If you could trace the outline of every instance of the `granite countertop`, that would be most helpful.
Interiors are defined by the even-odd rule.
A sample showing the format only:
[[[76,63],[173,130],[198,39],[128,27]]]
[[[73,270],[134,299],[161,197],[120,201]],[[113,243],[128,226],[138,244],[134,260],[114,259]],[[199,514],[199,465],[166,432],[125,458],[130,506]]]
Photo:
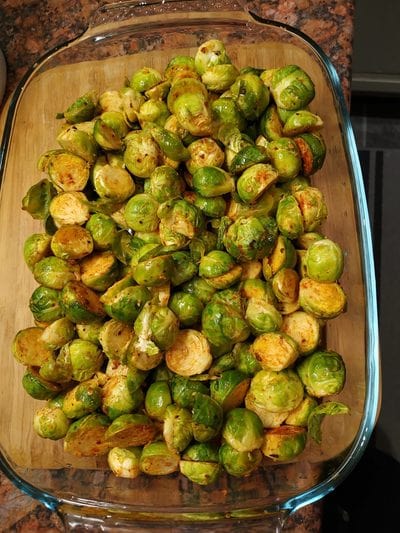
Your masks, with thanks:
[[[0,46],[6,59],[8,73],[4,101],[9,97],[28,68],[38,60],[44,53],[82,33],[86,27],[92,11],[108,2],[95,0],[69,0],[67,10],[65,0],[3,0],[0,5]],[[345,97],[349,102],[350,90],[354,5],[354,0],[270,0],[261,4],[261,15],[266,18],[283,22],[301,30],[315,40],[331,59],[340,77]],[[34,500],[15,488],[4,475],[0,472],[0,532],[61,532],[65,530],[59,517]],[[318,503],[300,510],[295,516],[289,519],[285,531],[315,533],[320,532],[322,509],[322,504]]]

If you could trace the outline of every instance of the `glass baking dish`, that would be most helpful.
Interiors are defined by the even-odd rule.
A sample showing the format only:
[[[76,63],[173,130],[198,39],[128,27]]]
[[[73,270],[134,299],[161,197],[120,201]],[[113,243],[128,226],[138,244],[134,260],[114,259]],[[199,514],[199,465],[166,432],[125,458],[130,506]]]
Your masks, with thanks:
[[[176,528],[185,531],[200,525],[210,531],[247,529],[253,531],[279,530],[286,516],[303,506],[318,500],[336,487],[351,471],[364,451],[374,426],[379,408],[379,366],[377,312],[373,258],[368,213],[357,151],[339,79],[330,61],[317,45],[304,35],[286,25],[264,20],[257,14],[258,2],[166,1],[129,1],[105,6],[94,13],[88,28],[82,36],[50,52],[31,68],[13,94],[5,120],[0,156],[1,197],[0,222],[1,231],[0,252],[2,261],[0,320],[0,344],[3,348],[0,364],[0,453],[0,466],[17,486],[60,514],[69,529],[83,525],[100,530],[140,530]],[[323,167],[312,180],[324,193],[329,212],[323,231],[344,248],[346,264],[341,283],[348,296],[347,312],[328,323],[326,331],[327,346],[343,355],[347,370],[346,386],[337,398],[351,407],[350,416],[328,417],[324,422],[322,447],[308,443],[305,452],[294,461],[280,464],[265,463],[250,478],[236,479],[222,476],[217,484],[205,487],[196,486],[177,474],[159,478],[140,477],[132,480],[115,478],[106,467],[104,459],[80,459],[64,454],[61,443],[40,439],[32,431],[32,417],[38,403],[25,394],[20,385],[23,369],[13,358],[9,348],[16,331],[33,324],[27,301],[36,284],[22,259],[22,245],[28,235],[42,228],[21,210],[21,200],[28,188],[40,178],[36,164],[39,155],[54,146],[58,125],[54,117],[76,97],[93,88],[99,91],[119,87],[135,68],[150,66],[162,69],[170,57],[177,54],[194,54],[199,44],[212,37],[223,40],[235,65],[269,68],[286,64],[298,64],[308,72],[316,85],[316,96],[311,106],[323,117],[327,156]]]

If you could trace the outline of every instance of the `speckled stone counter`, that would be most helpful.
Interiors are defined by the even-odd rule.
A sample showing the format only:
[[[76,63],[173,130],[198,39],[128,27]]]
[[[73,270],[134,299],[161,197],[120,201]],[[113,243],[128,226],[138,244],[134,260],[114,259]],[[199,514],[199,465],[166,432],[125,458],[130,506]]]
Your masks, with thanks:
[[[6,58],[8,73],[4,102],[10,95],[29,67],[34,63],[47,51],[79,35],[86,29],[92,11],[108,2],[93,0],[14,0],[1,0],[0,5],[0,46]],[[286,23],[301,30],[315,40],[330,57],[340,77],[345,96],[349,101],[354,7],[354,0],[269,0],[261,3],[261,15],[266,18]],[[64,528],[60,518],[33,499],[27,496],[15,487],[4,475],[0,473],[0,532],[63,532]],[[283,531],[317,533],[321,528],[322,504],[318,503],[301,510],[288,521]]]

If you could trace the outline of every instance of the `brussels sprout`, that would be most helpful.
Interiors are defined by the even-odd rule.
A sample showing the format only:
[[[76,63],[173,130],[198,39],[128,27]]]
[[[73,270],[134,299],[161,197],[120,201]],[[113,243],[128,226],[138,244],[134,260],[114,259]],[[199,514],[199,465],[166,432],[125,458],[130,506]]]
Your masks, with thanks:
[[[251,347],[251,351],[260,363],[263,369],[272,370],[278,372],[292,365],[296,360],[299,354],[298,347],[296,341],[286,334],[278,331],[272,331],[261,335],[256,338]]]
[[[281,268],[273,277],[271,282],[272,288],[276,297],[278,301],[284,304],[289,303],[293,303],[297,302],[298,298],[299,288],[299,275],[294,269],[290,268]]]
[[[327,217],[327,207],[322,192],[318,189],[314,187],[308,187],[305,189],[299,190],[294,193],[294,195],[297,201],[303,217],[304,225],[304,232],[310,232],[315,231]]]
[[[233,177],[227,172],[220,168],[211,166],[204,166],[198,168],[193,175],[193,190],[200,195],[207,198],[223,195],[234,191],[235,187],[235,183]]]
[[[241,280],[245,282],[251,280],[257,279],[261,277],[262,269],[262,265],[261,261],[257,260],[251,260],[241,263],[242,269],[242,273]]]
[[[236,264],[230,255],[226,252],[217,250],[213,250],[201,258],[199,269],[199,275],[205,279],[206,279],[209,284],[218,289],[224,289],[234,284],[240,279],[242,271],[242,267]]]
[[[44,362],[52,357],[53,353],[52,349],[48,348],[42,339],[42,335],[43,329],[38,327],[29,327],[18,331],[13,340],[12,345],[12,352],[15,359],[20,363],[27,366],[41,366]]]
[[[180,55],[176,55],[170,59],[164,72],[164,77],[172,82],[183,77],[184,78],[192,76],[192,77],[197,78],[198,76],[195,69],[195,62],[193,56]]]
[[[188,131],[192,136],[211,136],[213,123],[210,108],[205,96],[198,92],[187,92],[177,97],[173,105],[174,112],[181,127]],[[173,89],[176,84],[175,83],[171,90]]]
[[[106,415],[98,413],[92,413],[73,422],[70,426],[64,440],[64,451],[72,454],[78,457],[100,456],[106,454],[109,450],[110,446],[105,440],[105,434],[111,422]]]
[[[139,476],[140,472],[140,466],[139,468],[141,452],[142,451],[141,447],[131,446],[126,448],[116,447],[112,448],[108,453],[107,460],[109,467],[115,476],[124,478],[133,479]]]
[[[296,65],[288,65],[277,69],[273,72],[271,80],[270,89],[277,106],[287,110],[296,110],[304,107],[315,97],[315,89],[312,81],[306,72]]]
[[[265,279],[271,279],[281,268],[294,268],[297,260],[296,251],[294,246],[291,240],[283,235],[279,234],[274,247],[271,253],[268,257],[263,258],[262,268]]]
[[[208,66],[200,78],[209,91],[222,92],[229,89],[239,75],[239,72],[235,66],[231,64],[218,64],[216,65]]]
[[[242,148],[230,159],[229,166],[229,171],[234,174],[239,174],[252,166],[259,165],[266,162],[268,159],[265,149],[261,146],[257,145],[249,145]],[[250,194],[247,189],[255,186],[253,179],[248,188],[249,183],[242,183],[246,180],[243,179],[241,185],[241,190],[243,195]],[[256,175],[261,167],[258,167],[257,172],[254,172]],[[249,175],[250,171],[246,174]]]
[[[269,104],[270,94],[268,89],[266,86],[257,75],[250,73],[239,75],[230,88],[230,92],[238,107],[246,119],[250,120],[254,120],[261,116]]]
[[[193,262],[189,253],[184,251],[178,251],[171,254],[172,262],[171,280],[173,286],[178,286],[183,283],[187,282],[193,278],[197,272],[197,265]]]
[[[133,338],[133,328],[126,323],[113,319],[104,322],[99,333],[99,342],[104,352],[109,359],[116,359],[120,361],[124,361],[130,343]]]
[[[70,281],[77,279],[79,271],[77,265],[60,258],[51,256],[42,259],[36,263],[33,269],[33,275],[36,281],[46,287],[53,289],[61,289]]]
[[[72,378],[76,381],[85,381],[89,379],[99,370],[100,370],[104,361],[104,356],[103,354],[97,345],[89,341],[80,339],[74,339],[63,348],[67,350],[72,370]]]
[[[179,322],[172,310],[167,307],[157,305],[151,302],[147,302],[139,314],[134,324],[134,330],[138,337],[144,339],[151,340],[162,350],[166,350],[172,347],[176,340],[179,328]]]
[[[296,373],[291,369],[286,369],[278,371],[267,370],[263,369],[256,374],[252,379],[246,398],[250,395],[253,404],[274,413],[281,413],[290,411],[296,408],[302,400],[304,392],[302,382]]]
[[[193,406],[194,400],[197,393],[208,394],[209,391],[206,385],[200,381],[190,379],[179,375],[174,374],[170,382],[172,396],[173,402],[182,407],[189,408],[191,409]]]
[[[162,100],[156,99],[150,99],[143,102],[140,107],[136,114],[138,118],[140,125],[143,129],[147,129],[148,125],[149,127],[156,126],[163,127],[167,119],[170,115],[170,112],[168,108],[166,103]],[[153,91],[159,90],[161,86],[155,86]],[[160,143],[158,143],[161,149],[162,149]],[[154,140],[158,141],[154,136]]]
[[[63,310],[60,301],[60,291],[55,289],[50,288],[43,286],[38,286],[33,292],[29,301],[29,308],[35,320],[35,321],[47,323],[57,320],[63,316]]]
[[[133,256],[145,243],[141,239],[136,236],[132,236],[131,231],[126,229],[118,231],[117,232],[115,239],[112,244],[111,248],[114,254],[122,264],[129,265]]]
[[[309,395],[317,398],[339,393],[344,387],[346,376],[346,368],[342,357],[337,352],[322,350],[314,353],[301,360],[297,367],[297,371]]]
[[[222,431],[222,435],[226,442],[236,450],[242,452],[250,452],[261,447],[263,440],[263,426],[261,421],[257,414],[252,411],[242,407],[238,407],[229,411],[226,415],[224,425]]]
[[[276,106],[275,104],[270,104],[266,109],[260,118],[260,122],[259,126],[261,134],[269,141],[273,141],[283,137],[283,130],[282,123],[279,117]]]
[[[158,441],[154,442],[151,442],[145,445],[142,451],[140,462],[140,467],[141,471],[148,475],[168,475],[179,470],[179,461],[180,459],[179,454],[169,449],[166,443],[162,441]]]
[[[157,287],[164,286],[172,277],[174,269],[174,262],[171,255],[158,255],[160,256],[152,257],[136,262],[135,258],[132,259],[131,266],[132,276],[139,285],[144,285],[148,287]]]
[[[100,345],[99,338],[99,334],[101,329],[103,325],[103,321],[98,320],[90,323],[84,324],[75,324],[77,336],[83,340],[87,340],[95,344]]]
[[[132,366],[128,366],[128,369],[126,374],[127,380],[127,384],[131,393],[134,394],[142,385],[146,379],[148,375],[148,371],[143,371],[139,369]],[[125,369],[125,364],[124,367]]]
[[[293,459],[299,455],[304,450],[307,440],[307,432],[305,428],[293,426],[280,426],[282,427],[269,429],[265,432],[264,441],[261,450],[265,456],[275,461],[288,461]]]
[[[237,191],[242,201],[248,203],[254,203],[278,178],[278,173],[271,165],[262,163],[254,164],[248,168],[242,173],[237,182]]]
[[[190,155],[188,150],[183,144],[181,140],[177,134],[159,126],[156,124],[151,124],[149,130],[153,138],[157,143],[165,156],[175,161],[185,161],[189,159]]]
[[[305,188],[311,187],[311,183],[310,178],[301,175],[297,175],[296,177],[288,181],[279,184],[280,190],[284,193],[293,194],[300,190],[307,189]]]
[[[140,388],[132,393],[128,384],[128,380],[127,376],[121,375],[115,375],[108,379],[102,389],[102,398],[101,409],[112,421],[121,415],[130,413],[138,408],[143,401],[144,397],[143,391]]]
[[[232,63],[222,41],[216,39],[212,39],[202,43],[201,46],[197,49],[194,60],[196,71],[201,75],[210,67],[216,65],[223,65]]]
[[[211,105],[212,114],[217,124],[221,125],[225,124],[230,125],[237,128],[241,131],[245,130],[246,124],[246,120],[237,106],[236,101],[231,98],[221,96],[221,97],[213,101]]]
[[[129,84],[132,89],[141,93],[146,91],[153,87],[162,81],[162,77],[161,73],[157,70],[153,68],[149,67],[144,67],[134,72],[130,78]]]
[[[272,217],[260,216],[249,216],[247,217],[241,217],[230,225],[223,238],[224,246],[231,256],[240,261],[248,261],[256,259],[260,259],[270,254],[275,244],[278,234],[278,229],[275,221]]]
[[[320,239],[310,245],[307,251],[305,258],[307,273],[308,277],[316,281],[323,282],[333,282],[339,279],[343,271],[343,264],[344,262],[342,250],[338,244],[329,239]]]
[[[251,451],[239,451],[227,443],[223,443],[219,452],[221,464],[230,475],[241,478],[249,475],[258,468],[262,460],[262,453],[258,448]]]
[[[121,104],[123,114],[126,121],[129,126],[135,126],[137,121],[137,113],[140,108],[140,106],[144,103],[145,99],[144,95],[130,87],[123,87],[119,92],[119,96]]]
[[[301,109],[293,113],[287,120],[284,125],[283,130],[283,134],[287,136],[291,136],[296,135],[307,132],[313,132],[319,129],[323,126],[323,122],[321,118],[317,115],[305,109]]]
[[[323,139],[320,134],[310,133],[303,133],[294,138],[301,156],[302,162],[302,172],[305,176],[309,176],[313,174],[322,167],[325,160],[326,152],[326,147]]]
[[[59,385],[46,380],[41,377],[35,369],[36,368],[32,367],[27,369],[23,376],[22,381],[22,385],[25,391],[33,398],[39,400],[48,400],[56,396],[60,391],[60,387]]]
[[[234,347],[232,354],[235,362],[235,367],[242,373],[248,376],[254,376],[260,369],[261,371],[261,366],[250,349],[251,345],[250,343],[237,343]]]
[[[160,381],[155,381],[150,384],[146,392],[145,399],[145,409],[147,414],[152,418],[154,418],[159,421],[163,421],[167,409],[170,404],[172,404],[172,398],[169,385],[167,381],[162,380]]]
[[[305,231],[303,218],[301,209],[296,199],[293,195],[285,195],[279,202],[276,215],[276,221],[280,232],[286,237],[290,239],[296,239]]]
[[[221,429],[223,421],[223,411],[220,404],[209,396],[201,393],[197,393],[194,398],[192,409],[192,426],[194,439],[199,442],[206,442],[211,440],[218,435]]]
[[[75,124],[61,130],[57,137],[57,141],[62,148],[66,151],[76,155],[87,161],[90,165],[94,163],[98,152],[98,147],[93,135],[77,128]]]
[[[22,209],[27,212],[35,219],[46,220],[50,211],[50,206],[53,198],[56,194],[56,190],[48,179],[43,179],[29,188],[22,200]]]
[[[182,286],[182,291],[191,294],[195,295],[203,304],[207,304],[210,300],[216,291],[216,289],[210,285],[208,283],[205,279],[198,277],[194,276],[190,278],[190,280],[185,282]]]
[[[150,339],[134,335],[128,347],[126,356],[129,366],[143,371],[148,371],[157,367],[163,361],[163,353],[157,345]]]
[[[206,337],[201,332],[191,329],[179,330],[174,343],[166,352],[165,357],[168,368],[175,373],[181,376],[188,377],[203,373],[211,366],[212,360],[212,356],[210,352],[210,347]]]
[[[39,372],[39,376],[47,381],[49,381],[58,384],[68,384],[73,380],[72,371],[72,366],[69,354],[68,345],[66,344],[60,349],[59,353],[56,357],[54,356],[45,361],[40,367]]]
[[[245,316],[247,323],[248,323],[253,334],[258,335],[279,330],[282,324],[282,317],[276,307],[264,299],[262,298],[255,298],[253,297],[248,300]]]
[[[152,421],[146,415],[138,413],[131,413],[121,415],[112,421],[105,434],[105,438],[108,444],[112,447],[141,446],[151,442],[154,438],[156,433],[156,429]]]
[[[281,330],[295,340],[301,355],[306,355],[314,351],[319,346],[322,335],[322,328],[320,320],[310,314],[303,311],[296,311],[287,315],[283,319]]]
[[[307,395],[306,394],[304,398],[296,409],[292,410],[285,420],[285,424],[294,426],[307,427],[308,423],[308,419],[311,413],[315,408],[318,404],[317,400]]]
[[[184,182],[176,170],[166,165],[156,167],[150,176],[148,192],[157,202],[161,203],[179,197],[183,193],[184,187]]]
[[[111,251],[107,250],[106,251],[96,253],[84,258],[80,263],[81,269],[81,280],[84,285],[96,291],[104,291],[112,285],[116,281],[120,274],[120,264],[117,259]]]
[[[204,219],[200,209],[184,199],[174,199],[160,205],[158,212],[158,216],[163,224],[171,230],[188,238],[191,239],[198,234],[204,229]]]
[[[82,225],[86,223],[90,217],[89,209],[87,199],[84,193],[72,191],[74,192],[63,192],[52,198],[49,208],[49,212],[57,228],[62,227],[60,226],[75,224]]]
[[[50,180],[58,191],[63,191],[67,192],[76,191],[83,191],[89,179],[89,174],[90,174],[88,162],[80,156],[62,151],[54,154],[49,159],[46,170],[47,170]]]
[[[299,150],[296,143],[292,138],[282,137],[270,142],[267,147],[267,152],[273,166],[276,170],[278,174],[278,180],[284,182],[292,179],[298,175],[301,169],[302,164]]]
[[[125,137],[126,147],[124,154],[124,162],[128,170],[135,176],[139,178],[149,178],[158,164],[160,153],[159,147],[152,137],[149,132],[141,131],[132,131]]]
[[[35,431],[40,437],[54,440],[58,440],[66,436],[70,423],[70,421],[60,407],[52,407],[46,406],[35,412],[33,419],[33,427]]]
[[[225,413],[239,406],[243,403],[244,399],[250,384],[250,379],[247,375],[236,369],[223,371],[219,378],[211,382],[210,389],[211,397],[220,403]]]
[[[172,295],[169,306],[178,318],[181,324],[186,327],[191,326],[200,322],[203,309],[203,304],[199,298],[193,294],[182,292],[177,292]]]
[[[119,290],[113,297],[107,298],[104,294],[102,298],[105,310],[109,316],[117,320],[128,323],[134,323],[145,303],[151,299],[151,293],[147,288],[142,286],[129,286]]]
[[[105,316],[105,312],[97,294],[92,290],[81,283],[77,281],[71,281],[65,285],[61,293],[60,300],[61,306],[66,317],[74,323],[81,324],[86,324],[97,321]]]
[[[108,215],[101,213],[93,213],[86,224],[86,229],[89,233],[93,242],[94,249],[102,251],[111,249],[117,236],[117,227],[115,221]]]
[[[345,309],[347,301],[346,295],[341,286],[335,282],[318,282],[308,278],[302,278],[299,285],[299,302],[303,310],[320,319],[330,319],[339,316]]]
[[[64,118],[70,124],[74,124],[90,120],[94,117],[97,111],[98,101],[97,94],[93,91],[89,91],[72,102],[64,112],[57,115],[57,118]]]
[[[175,80],[171,87],[167,97],[167,101],[168,109],[175,115],[180,123],[178,111],[179,103],[177,104],[178,99],[182,96],[189,95],[194,95],[199,97],[199,103],[205,104],[208,99],[208,91],[204,84],[198,79],[191,77],[183,77]]]
[[[136,231],[153,231],[157,230],[159,223],[159,219],[157,215],[157,211],[159,206],[158,202],[155,201],[153,197],[148,194],[142,193],[134,196],[127,202],[124,213],[126,222],[130,228]]]
[[[69,419],[80,418],[95,411],[100,407],[102,396],[100,388],[95,380],[87,380],[77,385],[66,393],[63,402],[62,410]]]
[[[197,207],[209,218],[219,218],[225,215],[226,208],[226,200],[221,196],[206,198],[199,195],[195,195],[194,204]]]
[[[189,444],[193,438],[192,425],[192,417],[190,411],[185,408],[172,403],[166,408],[165,412],[163,428],[163,437],[169,449],[175,452],[182,452]]]
[[[43,331],[42,336],[42,340],[47,347],[54,350],[61,348],[65,344],[74,338],[75,334],[75,327],[73,323],[66,317],[62,317],[48,325]]]
[[[126,169],[118,166],[113,166],[107,162],[106,157],[98,157],[92,171],[92,180],[94,189],[100,198],[108,199],[122,202],[128,199],[134,194],[136,187],[134,181]]]
[[[235,362],[234,357],[232,352],[230,352],[217,357],[214,361],[207,374],[211,377],[220,376],[224,371],[231,370],[235,368]]]
[[[317,241],[325,238],[321,233],[315,232],[306,232],[300,236],[299,237],[296,241],[296,248],[300,249],[301,250],[307,250],[313,243]]]
[[[262,422],[264,428],[280,427],[290,413],[290,411],[283,411],[278,413],[269,411],[267,407],[263,404],[258,402],[256,396],[252,393],[248,392],[245,398],[245,407],[250,410],[256,413]]]
[[[272,290],[271,282],[259,279],[251,279],[242,281],[240,288],[240,292],[241,296],[249,300],[253,298],[263,300],[268,303],[276,305],[276,298]]]
[[[51,239],[51,250],[56,257],[65,260],[79,260],[93,252],[93,240],[89,231],[81,226],[76,224],[74,225],[61,226],[54,234]]]
[[[51,244],[51,236],[46,233],[34,233],[29,236],[26,239],[23,246],[23,256],[26,264],[31,271],[33,271],[34,265],[42,259],[50,255],[51,253],[50,242]]]
[[[195,483],[203,486],[212,484],[216,482],[221,471],[221,467],[218,462],[208,461],[196,461],[184,459],[180,459],[179,465],[180,473],[186,477],[191,481]],[[201,445],[208,443],[200,443]],[[196,447],[196,444],[192,445]]]
[[[241,201],[238,195],[233,194],[228,205],[227,216],[234,221],[241,217],[256,216],[269,216],[275,213],[277,204],[280,198],[280,192],[272,185],[268,190],[266,190],[256,202],[252,204],[247,204]]]
[[[224,164],[225,155],[223,151],[215,140],[209,137],[203,137],[205,138],[198,139],[189,144],[188,149],[190,157],[186,162],[186,166],[190,174],[194,174],[196,170],[202,167],[220,167]]]

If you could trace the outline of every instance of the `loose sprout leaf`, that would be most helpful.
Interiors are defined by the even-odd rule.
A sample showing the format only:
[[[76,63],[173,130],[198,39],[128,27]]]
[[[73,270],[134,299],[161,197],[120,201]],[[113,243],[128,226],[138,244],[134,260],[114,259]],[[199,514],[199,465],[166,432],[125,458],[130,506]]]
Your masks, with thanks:
[[[313,440],[319,444],[321,444],[322,440],[322,436],[321,425],[323,420],[326,415],[335,415],[350,414],[350,408],[346,405],[341,402],[325,402],[320,404],[314,408],[310,415],[308,419],[308,434]]]

